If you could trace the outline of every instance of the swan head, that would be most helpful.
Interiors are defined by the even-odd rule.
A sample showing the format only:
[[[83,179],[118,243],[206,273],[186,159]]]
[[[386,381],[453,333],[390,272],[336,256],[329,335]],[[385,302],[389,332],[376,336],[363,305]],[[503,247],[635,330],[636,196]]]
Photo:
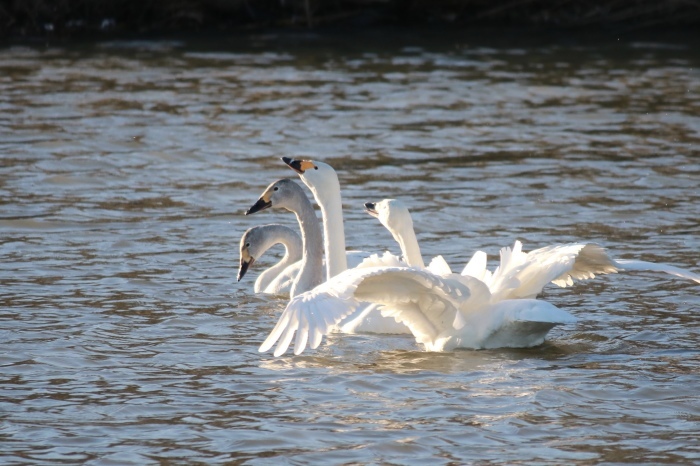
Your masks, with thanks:
[[[311,160],[304,160],[294,159],[287,157],[282,157],[283,162],[286,164],[299,175],[304,183],[313,191],[320,191],[329,192],[340,191],[339,182],[335,170],[329,165],[323,162]]]
[[[258,226],[248,229],[241,238],[239,247],[240,255],[240,263],[237,277],[237,281],[240,281],[246,273],[249,267],[253,265],[256,259],[260,257],[265,252],[267,240],[265,227]]]
[[[367,213],[378,219],[392,234],[413,229],[413,224],[411,216],[408,209],[404,203],[396,199],[385,199],[376,203],[368,202],[364,204]]]
[[[289,179],[281,179],[269,185],[255,204],[246,211],[244,215],[249,215],[272,207],[277,208],[284,208],[293,212],[298,204],[299,196],[306,196],[301,187]]]
[[[246,273],[248,269],[255,261],[255,257],[250,253],[250,249],[253,244],[247,236],[250,230],[248,230],[241,239],[240,248],[240,263],[237,277],[237,281],[239,281],[243,278]]]

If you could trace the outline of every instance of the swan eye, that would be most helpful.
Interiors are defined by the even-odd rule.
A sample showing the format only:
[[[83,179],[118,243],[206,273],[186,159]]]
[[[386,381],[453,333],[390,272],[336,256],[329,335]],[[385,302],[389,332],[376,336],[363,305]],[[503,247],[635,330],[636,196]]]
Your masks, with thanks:
[[[320,169],[316,166],[314,166],[314,169],[316,170]]]
[[[245,247],[248,248],[250,247],[250,243],[249,242],[245,244]]]
[[[279,187],[275,187],[274,186],[273,191],[278,191],[279,189]]]

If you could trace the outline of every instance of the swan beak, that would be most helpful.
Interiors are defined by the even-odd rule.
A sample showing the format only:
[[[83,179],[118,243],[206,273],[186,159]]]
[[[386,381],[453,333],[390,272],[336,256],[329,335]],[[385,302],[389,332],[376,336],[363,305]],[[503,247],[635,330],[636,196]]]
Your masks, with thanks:
[[[249,215],[266,209],[270,207],[271,207],[272,203],[271,201],[265,200],[263,195],[253,206],[251,206],[245,213],[245,215]]]
[[[292,159],[288,157],[281,157],[282,161],[286,164],[299,175],[304,175],[305,171],[316,167],[311,161],[309,161]]]
[[[376,210],[376,204],[374,203],[368,202],[364,204],[365,210],[367,213],[376,218],[378,218],[378,213]]]
[[[255,261],[256,260],[252,257],[251,256],[247,262],[244,258],[241,258],[240,263],[239,271],[238,272],[237,281],[239,281],[243,278],[246,273],[248,269]]]

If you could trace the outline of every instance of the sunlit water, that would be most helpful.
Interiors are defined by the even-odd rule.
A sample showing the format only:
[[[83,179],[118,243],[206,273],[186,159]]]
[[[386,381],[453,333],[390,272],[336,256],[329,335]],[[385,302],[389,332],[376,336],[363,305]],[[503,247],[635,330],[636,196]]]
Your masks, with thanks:
[[[425,258],[441,254],[458,270],[478,248],[487,251],[495,265],[499,248],[520,238],[528,249],[575,240],[598,241],[620,258],[640,258],[700,270],[700,58],[696,44],[630,41],[538,41],[374,36],[364,41],[275,35],[209,42],[113,42],[81,47],[7,47],[0,50],[0,463],[123,464],[183,463],[326,464],[355,463],[427,464],[494,463],[561,464],[698,462],[700,422],[700,286],[666,276],[638,273],[601,277],[568,289],[546,288],[546,299],[580,318],[578,323],[553,330],[544,346],[530,349],[425,353],[409,336],[331,335],[316,351],[276,359],[256,351],[287,301],[251,292],[257,271],[273,263],[278,252],[260,260],[242,283],[236,283],[239,235],[254,224],[278,222],[295,225],[292,215],[269,211],[249,217],[241,215],[273,179],[296,176],[279,161],[279,155],[302,155],[327,161],[337,169],[343,190],[348,248],[399,252],[389,234],[362,210],[362,203],[396,196],[409,203]]]

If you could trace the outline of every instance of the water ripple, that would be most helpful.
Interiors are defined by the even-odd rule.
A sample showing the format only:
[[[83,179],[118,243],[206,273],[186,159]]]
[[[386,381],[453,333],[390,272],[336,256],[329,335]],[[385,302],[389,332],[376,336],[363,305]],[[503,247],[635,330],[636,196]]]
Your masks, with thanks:
[[[688,44],[637,41],[588,45],[507,44],[407,38],[352,43],[275,35],[223,43],[120,41],[81,47],[10,47],[0,50],[0,207],[0,304],[0,412],[1,462],[42,464],[277,463],[314,464],[359,463],[435,464],[492,463],[584,464],[614,462],[689,464],[698,461],[698,291],[693,284],[645,273],[610,276],[564,290],[547,288],[546,298],[579,317],[578,325],[553,331],[547,343],[533,349],[424,353],[408,336],[330,335],[316,352],[276,358],[256,352],[286,301],[252,294],[252,276],[236,284],[237,243],[243,230],[261,222],[295,224],[288,214],[270,211],[255,219],[241,215],[273,179],[294,176],[277,157],[305,154],[334,164],[342,184],[348,247],[398,251],[390,236],[362,211],[362,203],[397,196],[409,202],[425,257],[443,254],[456,270],[478,249],[488,252],[493,264],[499,248],[521,238],[526,249],[581,239],[605,244],[617,257],[646,259],[698,270],[700,177],[697,149],[700,138],[698,59]]]

